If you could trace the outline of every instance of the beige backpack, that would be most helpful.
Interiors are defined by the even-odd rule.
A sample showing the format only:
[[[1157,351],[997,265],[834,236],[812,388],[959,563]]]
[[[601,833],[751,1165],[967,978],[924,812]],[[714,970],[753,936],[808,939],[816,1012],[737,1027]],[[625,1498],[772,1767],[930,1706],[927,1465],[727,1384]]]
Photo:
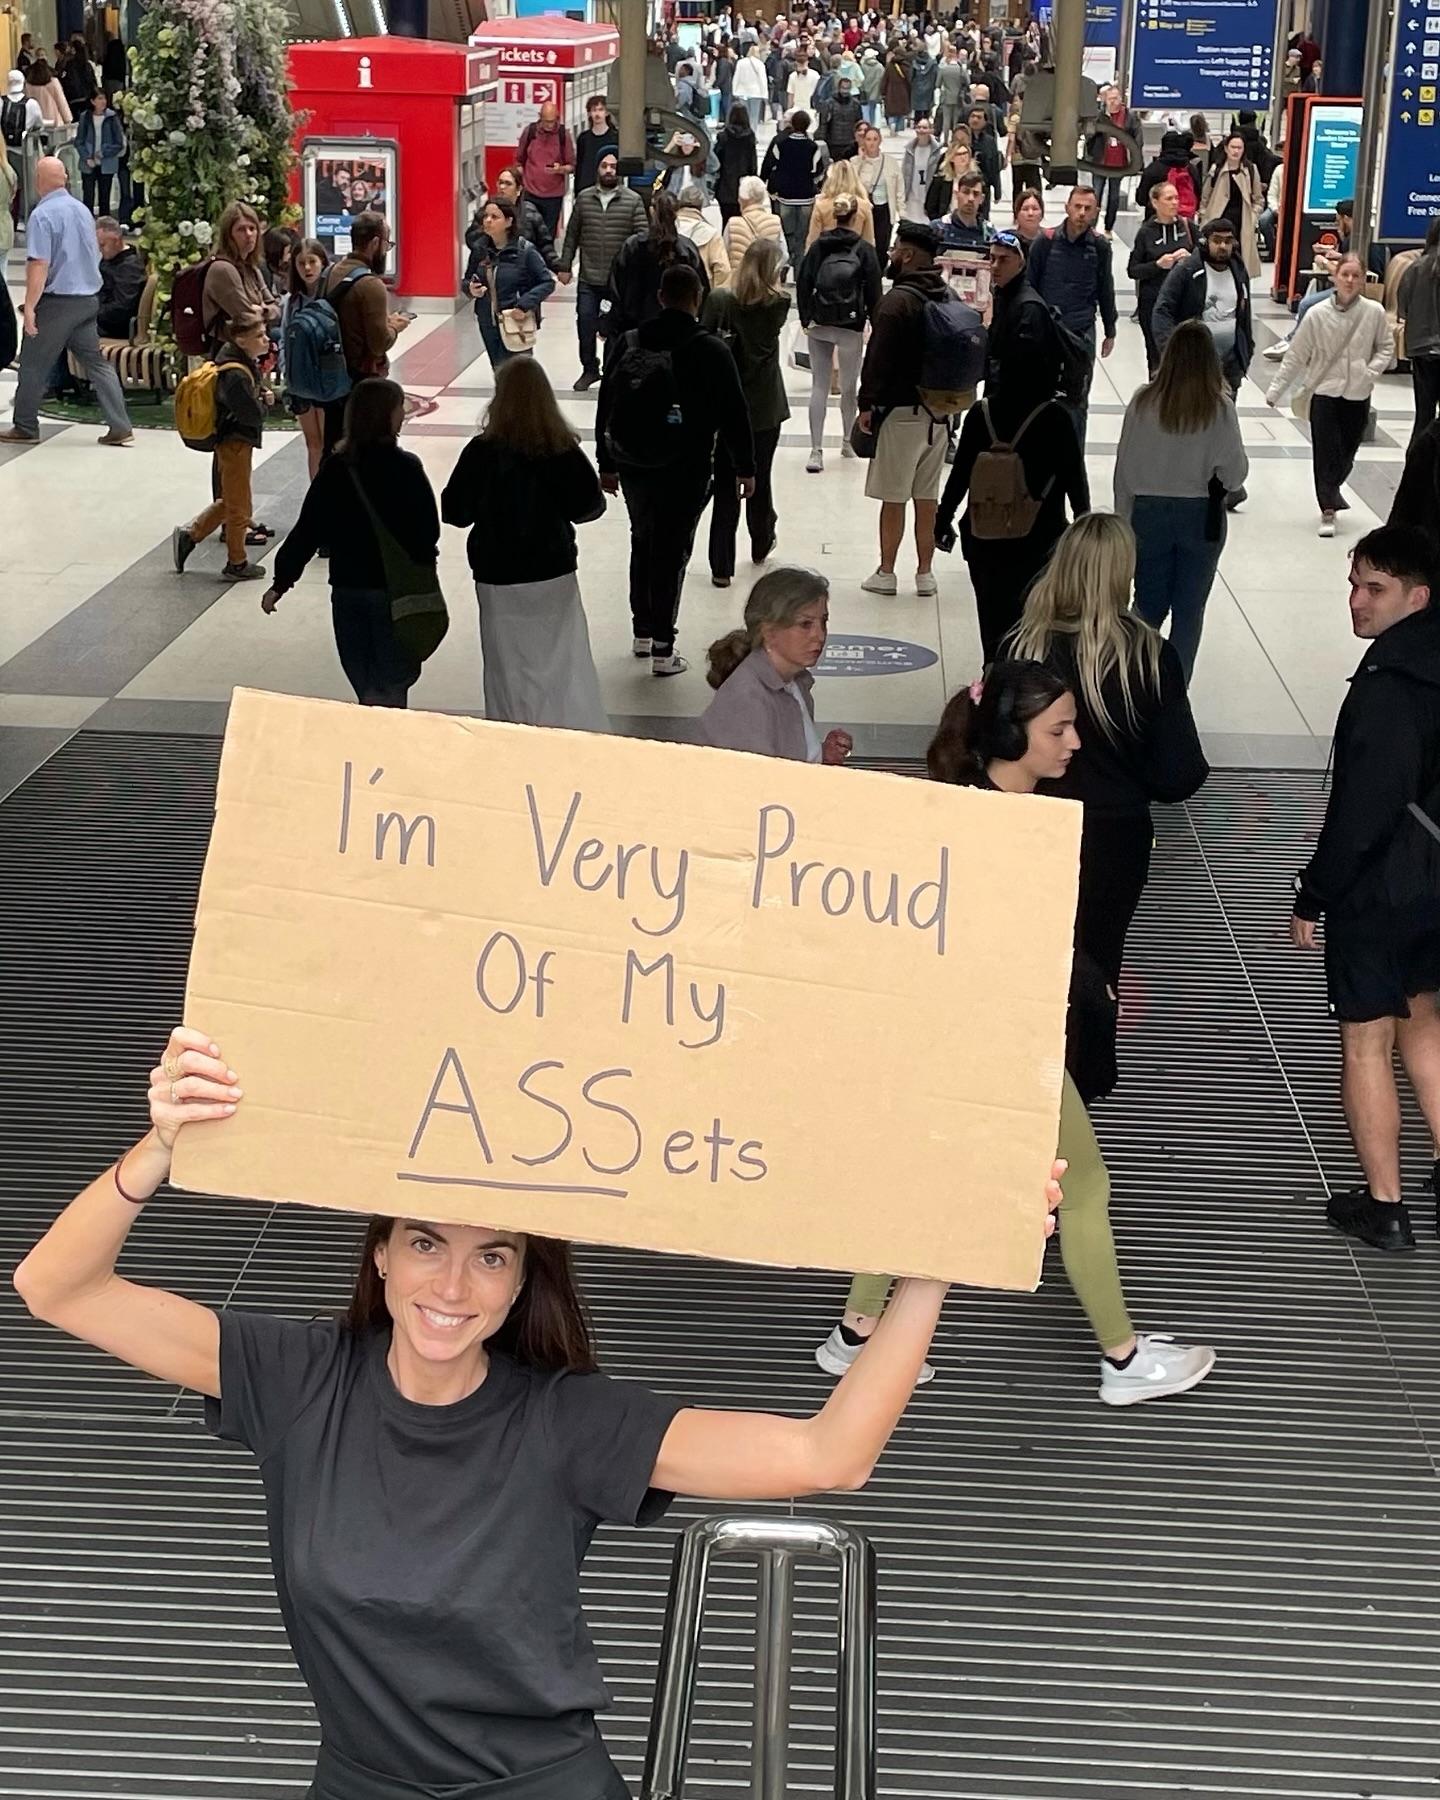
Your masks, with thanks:
[[[1022,422],[1011,440],[1003,442],[996,438],[987,398],[979,403],[991,444],[977,455],[968,488],[967,518],[971,537],[982,541],[1018,539],[1028,536],[1040,512],[1042,500],[1030,496],[1023,464],[1016,447],[1033,420],[1050,404],[1048,400],[1041,403]]]

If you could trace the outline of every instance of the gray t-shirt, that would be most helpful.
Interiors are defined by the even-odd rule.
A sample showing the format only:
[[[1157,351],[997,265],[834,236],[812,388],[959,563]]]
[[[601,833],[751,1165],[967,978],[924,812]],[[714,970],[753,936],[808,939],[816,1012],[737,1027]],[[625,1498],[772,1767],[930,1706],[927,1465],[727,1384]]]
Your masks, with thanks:
[[[580,1603],[578,1571],[599,1523],[651,1524],[672,1499],[648,1487],[658,1449],[680,1404],[637,1385],[596,1375],[545,1374],[492,1351],[487,1378],[473,1394],[450,1406],[419,1405],[400,1396],[386,1368],[389,1329],[357,1334],[335,1322],[307,1322],[230,1310],[221,1313],[221,1400],[205,1402],[208,1428],[251,1449],[261,1466],[273,1567],[289,1642],[315,1704],[325,1744],[368,1769],[424,1787],[499,1779],[557,1762],[594,1740],[593,1713],[609,1703]]]

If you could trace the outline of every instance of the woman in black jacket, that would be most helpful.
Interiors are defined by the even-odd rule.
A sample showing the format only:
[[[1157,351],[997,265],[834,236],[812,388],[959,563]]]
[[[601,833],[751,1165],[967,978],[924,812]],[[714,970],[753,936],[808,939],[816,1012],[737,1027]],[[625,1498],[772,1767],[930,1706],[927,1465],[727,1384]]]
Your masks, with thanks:
[[[1111,989],[1118,994],[1126,936],[1148,879],[1153,838],[1152,802],[1179,803],[1196,793],[1209,774],[1190,709],[1183,670],[1175,650],[1130,610],[1135,563],[1135,537],[1126,522],[1108,513],[1090,513],[1073,523],[1055,548],[1048,567],[1030,591],[1020,623],[1002,647],[1005,656],[1045,661],[1076,694],[1081,746],[1063,778],[1044,790],[1083,802],[1084,812],[1076,941],[1098,965]]]
[[[502,170],[495,180],[494,198],[508,200],[515,209],[520,236],[533,246],[548,269],[555,273],[559,266],[559,259],[553,235],[535,203],[524,193],[522,173],[518,167],[511,166]],[[478,215],[467,235],[467,246],[473,250],[484,229]]]
[[[716,138],[714,147],[720,170],[714,184],[714,197],[719,206],[723,225],[740,213],[739,183],[743,178],[757,174],[757,145],[747,109],[742,102],[731,106],[725,127]]]
[[[651,203],[648,230],[636,232],[621,247],[611,267],[608,295],[610,306],[602,320],[603,334],[612,345],[626,332],[660,316],[659,285],[665,270],[677,261],[688,262],[696,271],[706,292],[709,286],[701,257],[690,240],[678,232],[676,220],[679,205],[675,195],[661,191]]]
[[[576,524],[599,519],[606,507],[597,472],[558,408],[546,371],[532,358],[514,358],[497,370],[495,393],[478,435],[465,446],[441,497],[442,517],[447,524],[470,527],[467,549],[479,606],[486,718],[601,732],[610,729],[593,661],[577,577]]]
[[[1145,345],[1148,375],[1153,379],[1160,360],[1160,351],[1153,338],[1152,318],[1162,285],[1170,270],[1189,255],[1196,243],[1193,224],[1179,215],[1177,192],[1172,182],[1157,183],[1148,193],[1153,214],[1138,227],[1127,270],[1135,285],[1138,319]]]
[[[282,596],[297,584],[309,560],[327,545],[334,634],[342,666],[360,704],[406,708],[409,690],[420,674],[420,659],[395,634],[384,554],[375,521],[414,563],[433,567],[438,561],[440,523],[433,492],[420,460],[397,444],[404,414],[404,391],[393,381],[366,377],[353,388],[346,404],[344,436],[307,489],[298,519],[275,555],[273,584],[261,599],[264,612],[273,614]]]
[[[1044,568],[1067,527],[1066,502],[1075,518],[1089,511],[1090,499],[1086,472],[1071,414],[1041,386],[1018,381],[1004,383],[967,413],[936,519],[936,547],[950,550],[956,541],[954,518],[963,500],[968,503],[960,522],[959,541],[974,588],[979,629],[986,664],[996,657],[1002,640],[1020,618],[1027,589]],[[1013,444],[1023,466],[1028,495],[1040,506],[1028,530],[1018,535],[992,536],[996,523],[970,492],[978,458],[996,444]]]

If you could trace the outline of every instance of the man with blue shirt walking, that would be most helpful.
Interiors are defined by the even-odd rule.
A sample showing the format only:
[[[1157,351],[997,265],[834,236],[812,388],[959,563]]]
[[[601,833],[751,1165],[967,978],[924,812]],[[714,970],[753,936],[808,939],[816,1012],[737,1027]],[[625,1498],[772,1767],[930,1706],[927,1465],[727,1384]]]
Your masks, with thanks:
[[[36,162],[35,177],[38,200],[27,223],[27,265],[21,353],[12,427],[0,435],[0,443],[32,443],[40,441],[38,403],[52,371],[68,351],[74,353],[94,389],[109,430],[98,441],[109,448],[133,445],[133,431],[116,371],[101,354],[97,325],[101,272],[94,216],[68,189],[65,167],[58,158],[46,157]]]

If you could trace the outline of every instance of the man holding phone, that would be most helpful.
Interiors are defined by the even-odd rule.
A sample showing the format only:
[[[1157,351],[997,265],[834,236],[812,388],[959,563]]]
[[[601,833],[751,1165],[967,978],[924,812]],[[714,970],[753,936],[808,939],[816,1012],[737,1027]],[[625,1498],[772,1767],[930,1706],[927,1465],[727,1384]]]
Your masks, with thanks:
[[[524,196],[532,201],[544,220],[552,238],[558,240],[567,180],[575,169],[576,157],[573,138],[560,121],[558,106],[548,101],[540,108],[537,120],[525,128],[518,143],[516,161],[521,170]]]

